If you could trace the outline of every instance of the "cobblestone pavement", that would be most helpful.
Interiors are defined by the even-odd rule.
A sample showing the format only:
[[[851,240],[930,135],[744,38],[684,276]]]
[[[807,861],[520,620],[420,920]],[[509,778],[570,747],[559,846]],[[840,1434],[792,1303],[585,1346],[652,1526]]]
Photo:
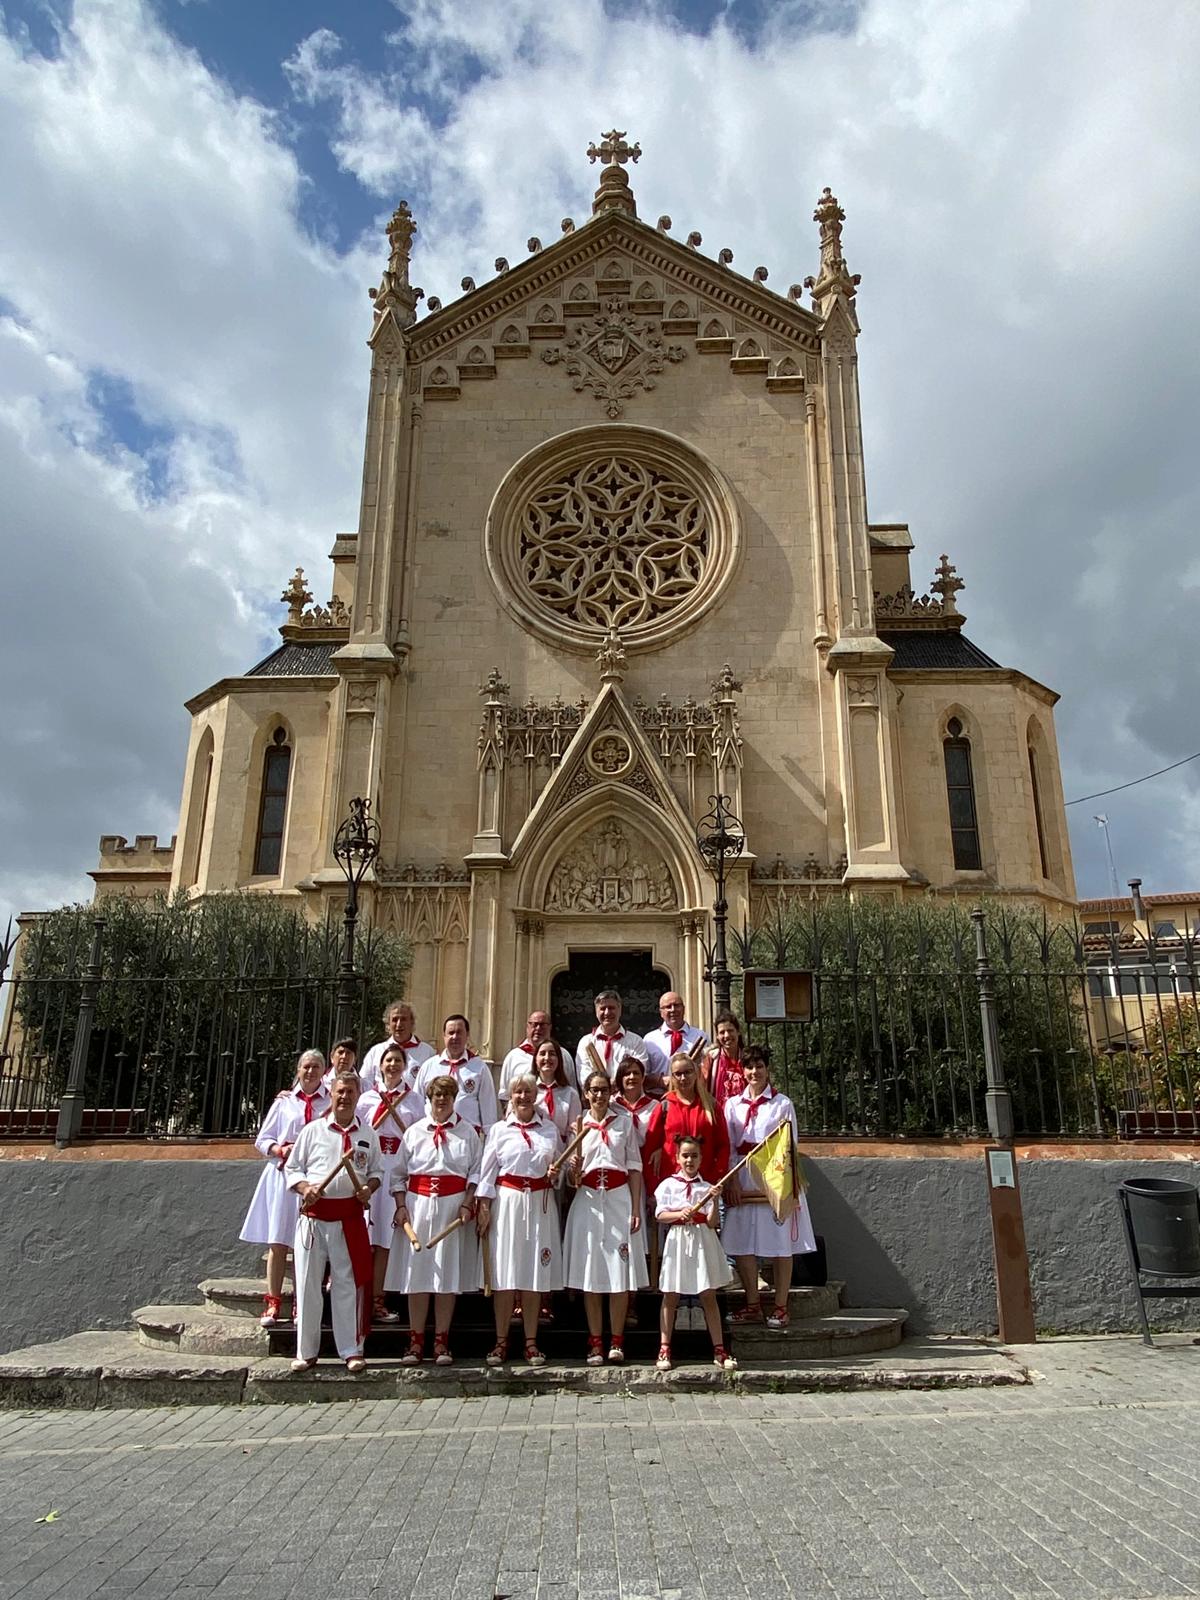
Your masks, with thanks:
[[[372,1595],[528,1600],[720,1600],[791,1595],[856,1600],[1037,1597],[1041,1600],[1167,1600],[1200,1594],[1200,1349],[1178,1336],[1151,1353],[1131,1339],[1064,1340],[1017,1352],[1044,1376],[1034,1387],[953,1392],[755,1396],[557,1396],[327,1405],[0,1414],[0,1600],[127,1596],[143,1600],[362,1600]]]

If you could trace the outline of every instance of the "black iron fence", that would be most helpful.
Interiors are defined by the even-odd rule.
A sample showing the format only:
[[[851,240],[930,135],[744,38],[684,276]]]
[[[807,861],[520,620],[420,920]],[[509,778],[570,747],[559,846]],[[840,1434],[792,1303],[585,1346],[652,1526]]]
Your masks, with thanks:
[[[75,927],[50,950],[32,943],[28,963],[17,961],[17,940],[0,946],[0,1138],[168,1138],[253,1136],[272,1097],[292,1080],[297,1055],[306,1047],[330,1048],[346,983],[337,929],[315,926],[285,951],[269,947],[243,956],[232,970],[190,975],[187,970],[145,971],[162,965],[141,950],[109,948],[102,919],[80,916]],[[354,971],[350,1032],[363,1039],[378,1033],[377,1000],[361,970]],[[370,967],[370,929],[361,936],[359,967]]]
[[[747,1036],[770,1045],[774,1080],[793,1099],[802,1131],[810,1136],[971,1137],[988,1135],[985,1019],[991,1018],[1002,1090],[1008,1097],[1017,1136],[1057,1138],[1199,1137],[1200,1120],[1200,937],[1086,941],[1075,928],[1032,924],[1001,915],[988,919],[986,970],[981,971],[968,919],[910,919],[898,936],[877,924],[864,936],[854,919],[787,919],[741,932],[734,952],[741,969],[803,969],[813,973],[812,1021],[755,1023]]]

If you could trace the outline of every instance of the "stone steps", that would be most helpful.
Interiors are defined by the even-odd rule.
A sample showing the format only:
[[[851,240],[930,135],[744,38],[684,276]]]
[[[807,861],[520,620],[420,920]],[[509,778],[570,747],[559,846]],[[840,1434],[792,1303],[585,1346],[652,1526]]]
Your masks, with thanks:
[[[221,1405],[460,1397],[566,1392],[640,1394],[698,1392],[737,1394],[998,1386],[1030,1383],[1031,1373],[1001,1348],[971,1339],[916,1339],[883,1354],[792,1362],[763,1362],[726,1373],[704,1362],[678,1364],[670,1373],[660,1373],[650,1364],[594,1368],[562,1361],[537,1370],[515,1362],[498,1370],[459,1360],[452,1368],[407,1368],[383,1361],[352,1378],[339,1362],[294,1375],[286,1359],[186,1353],[178,1349],[146,1347],[133,1333],[88,1333],[0,1356],[0,1409]]]

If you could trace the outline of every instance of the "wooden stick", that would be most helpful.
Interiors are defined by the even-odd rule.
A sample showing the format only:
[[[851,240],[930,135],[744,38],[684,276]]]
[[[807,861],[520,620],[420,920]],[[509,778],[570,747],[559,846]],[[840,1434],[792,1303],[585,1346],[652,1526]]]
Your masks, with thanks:
[[[403,1232],[413,1248],[414,1252],[420,1252],[422,1248],[422,1244],[411,1223],[406,1217],[401,1226]]]
[[[566,1163],[582,1143],[587,1131],[582,1128],[576,1136],[561,1154],[557,1156],[552,1164],[556,1171]]]
[[[593,1070],[600,1073],[606,1077],[610,1076],[607,1068],[597,1049],[593,1040],[589,1037],[585,1042],[584,1047],[591,1059]]]
[[[693,1214],[701,1209],[717,1196],[728,1181],[740,1171],[778,1129],[773,1129],[764,1139],[759,1141],[740,1161],[710,1187],[708,1191],[696,1204],[689,1208],[689,1215]]]
[[[343,1155],[336,1167],[330,1171],[317,1187],[315,1191],[304,1197],[301,1203],[303,1209],[314,1201],[320,1199],[327,1188],[342,1170],[351,1170],[351,1175],[357,1189],[359,1187],[352,1171],[352,1153],[348,1152]]]
[[[490,1249],[489,1236],[485,1233],[480,1239],[483,1273],[483,1293],[486,1298],[491,1298],[492,1294]]]
[[[429,1239],[423,1248],[431,1250],[444,1239],[464,1224],[464,1220],[461,1216],[456,1219],[434,1236]]]

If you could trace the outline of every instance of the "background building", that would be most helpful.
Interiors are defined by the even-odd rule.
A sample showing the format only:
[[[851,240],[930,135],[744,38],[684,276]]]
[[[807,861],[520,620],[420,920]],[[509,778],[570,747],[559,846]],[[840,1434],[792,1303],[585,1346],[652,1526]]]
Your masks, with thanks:
[[[856,279],[842,254],[843,211],[827,189],[818,202],[819,272],[782,295],[700,252],[700,238],[639,220],[626,167],[640,152],[614,130],[588,152],[603,165],[591,217],[514,266],[500,258],[496,278],[419,317],[408,267],[415,223],[403,203],[389,225],[390,256],[375,302],[359,530],[335,538],[331,599],[317,607],[301,570],[288,585],[281,646],[262,662],[196,695],[177,841],[103,839],[96,893],[169,885],[198,893],[241,888],[300,899],[317,916],[343,895],[329,846],[352,796],[370,796],[382,830],[382,857],[363,903],[372,919],[409,932],[416,948],[412,990],[423,1025],[464,1006],[484,1051],[507,1048],[532,1004],[552,1000],[564,1033],[587,1014],[591,989],[612,980],[634,996],[634,1021],[668,981],[700,1015],[711,884],[695,842],[695,824],[717,791],[727,794],[747,833],[728,894],[735,924],[812,893],[1004,893],[1065,910],[1075,895],[1049,689],[990,658],[963,635],[956,570],[943,555],[926,595],[913,592],[908,527],[869,524],[857,378]]]

